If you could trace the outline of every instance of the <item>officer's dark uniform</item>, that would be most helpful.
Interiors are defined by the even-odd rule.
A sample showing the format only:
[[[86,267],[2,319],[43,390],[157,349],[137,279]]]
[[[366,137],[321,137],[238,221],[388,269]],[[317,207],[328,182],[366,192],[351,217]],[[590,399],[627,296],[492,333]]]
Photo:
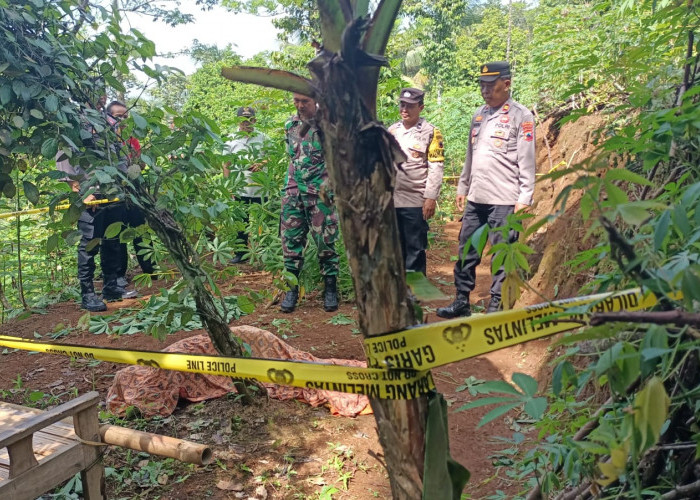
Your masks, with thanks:
[[[97,312],[106,310],[106,305],[95,293],[94,287],[95,261],[95,255],[100,251],[102,273],[104,281],[102,293],[105,300],[118,300],[124,298],[133,298],[138,294],[134,291],[128,291],[117,283],[120,271],[121,251],[121,244],[118,236],[111,238],[104,238],[104,232],[109,225],[115,222],[123,222],[125,218],[124,203],[113,203],[100,206],[87,207],[81,214],[78,221],[78,228],[82,234],[77,253],[78,274],[81,290],[81,307],[90,311]],[[79,166],[73,166],[63,152],[59,151],[56,157],[57,169],[67,174],[66,181],[76,181],[81,183],[81,194],[83,193],[82,186],[86,179],[86,172]],[[89,148],[96,148],[97,136],[83,142]],[[94,238],[101,238],[100,243],[88,250],[87,246]],[[104,198],[100,193],[94,193],[97,199]]]

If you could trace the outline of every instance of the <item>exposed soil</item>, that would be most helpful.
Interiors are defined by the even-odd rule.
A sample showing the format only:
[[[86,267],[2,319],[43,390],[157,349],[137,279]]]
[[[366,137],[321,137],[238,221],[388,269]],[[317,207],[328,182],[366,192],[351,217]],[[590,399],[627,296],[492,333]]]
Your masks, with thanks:
[[[341,499],[390,498],[390,489],[373,415],[354,418],[332,417],[326,408],[312,408],[300,403],[261,400],[245,408],[232,396],[178,408],[170,418],[149,420],[133,419],[116,423],[208,444],[215,450],[215,463],[205,467],[189,466],[111,447],[106,450],[105,464],[116,472],[107,479],[108,498],[217,498],[331,498],[322,494],[337,489],[332,498]],[[514,371],[539,376],[551,340],[545,339],[516,346],[433,370],[435,381],[449,403],[450,444],[453,457],[472,472],[465,492],[469,498],[485,498],[501,489],[507,497],[525,489],[524,485],[506,476],[498,456],[510,444],[494,439],[500,436],[510,438],[515,430],[528,432],[527,424],[520,422],[515,411],[482,427],[476,426],[490,407],[464,412],[454,411],[472,398],[468,391],[456,391],[470,375],[481,380],[510,379]],[[48,407],[94,389],[104,397],[120,364],[70,360],[65,357],[4,350],[0,356],[0,399],[20,404]],[[337,313],[323,312],[320,299],[312,292],[292,315],[280,313],[277,306],[260,304],[251,315],[241,317],[237,324],[253,325],[287,337],[286,341],[319,357],[364,359],[360,335],[355,332],[356,324],[340,325],[328,323],[338,313],[355,319],[357,314],[352,304],[344,302]],[[560,297],[574,295],[581,279],[570,279],[560,264],[581,248],[582,225],[566,218],[542,231],[530,241],[538,252],[534,261],[532,285],[543,295],[553,298],[556,284]],[[50,340],[49,334],[65,326],[75,326],[84,313],[74,302],[51,305],[45,313],[0,325],[0,334]],[[439,235],[428,255],[428,277],[451,298],[454,293],[451,255],[455,255],[459,224],[457,220],[441,226],[433,224]],[[56,342],[135,349],[157,350],[202,330],[169,335],[164,343],[144,334],[115,336],[97,335],[85,331],[60,337]],[[569,161],[573,152],[583,150],[590,138],[585,134],[568,135],[566,126],[550,144],[552,162]],[[222,287],[233,293],[272,288],[270,276],[243,264],[241,274]],[[536,212],[548,213],[564,180],[538,184]],[[477,288],[472,294],[473,303],[488,301],[490,281],[489,259],[484,259],[477,272]],[[551,170],[541,132],[538,142],[540,172]],[[427,322],[437,321],[433,310],[447,302],[423,303]],[[518,306],[540,302],[542,298],[533,293],[523,296]],[[119,307],[136,304],[136,300],[110,304],[108,313]],[[601,123],[589,123],[589,131]],[[45,395],[32,396],[34,390]]]

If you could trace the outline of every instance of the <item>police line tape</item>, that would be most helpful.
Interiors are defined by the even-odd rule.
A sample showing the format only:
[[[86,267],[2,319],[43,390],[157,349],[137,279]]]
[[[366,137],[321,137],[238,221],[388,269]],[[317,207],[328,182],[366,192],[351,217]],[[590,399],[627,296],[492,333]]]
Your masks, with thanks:
[[[10,218],[15,216],[28,215],[43,213],[50,211],[50,207],[43,207],[41,208],[29,209],[20,211],[8,212],[0,214],[0,219]],[[105,204],[120,201],[116,198],[114,199],[102,199],[84,202],[83,203],[84,205],[89,206]],[[65,210],[69,208],[71,204],[62,204],[54,207],[54,210]]]
[[[304,362],[249,358],[240,358],[147,351],[129,351],[111,348],[93,348],[69,344],[48,344],[15,337],[0,336],[0,346],[37,352],[126,364],[150,366],[156,368],[214,375],[220,375],[290,386],[367,395],[372,398],[393,399],[413,399],[435,388],[430,369],[504,348],[581,327],[587,324],[590,313],[639,310],[653,306],[658,302],[654,293],[633,289],[620,292],[594,295],[550,302],[518,309],[421,325],[403,331],[364,339],[364,345],[369,367],[364,368]]]

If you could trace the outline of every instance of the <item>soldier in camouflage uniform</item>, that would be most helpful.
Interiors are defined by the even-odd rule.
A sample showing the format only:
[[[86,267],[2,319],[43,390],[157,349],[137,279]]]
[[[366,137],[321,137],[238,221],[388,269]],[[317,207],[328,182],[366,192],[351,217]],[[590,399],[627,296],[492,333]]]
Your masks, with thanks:
[[[309,230],[317,247],[321,272],[324,277],[324,309],[329,312],[337,310],[338,304],[336,281],[339,267],[339,258],[334,246],[338,236],[338,217],[332,201],[333,197],[326,168],[319,130],[311,123],[316,113],[316,103],[312,98],[295,93],[293,97],[297,114],[291,117],[285,124],[286,143],[290,159],[282,202],[281,219],[281,234],[285,269],[298,277],[303,267],[303,254]],[[281,311],[289,313],[295,309],[298,298],[298,284],[290,287],[281,305]]]

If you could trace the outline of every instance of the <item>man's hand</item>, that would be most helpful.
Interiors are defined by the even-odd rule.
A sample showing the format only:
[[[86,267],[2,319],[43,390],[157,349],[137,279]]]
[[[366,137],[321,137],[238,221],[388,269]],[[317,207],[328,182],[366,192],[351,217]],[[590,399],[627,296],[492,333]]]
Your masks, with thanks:
[[[456,196],[456,201],[455,201],[457,209],[461,212],[464,212],[466,199],[466,195],[462,195],[458,194]]]
[[[514,212],[517,213],[522,210],[526,212],[529,207],[529,205],[524,204],[520,203],[516,203],[514,208]]]
[[[423,213],[424,220],[429,220],[435,214],[436,206],[436,200],[430,199],[425,199],[424,202],[422,211]]]
[[[95,194],[90,194],[83,200],[85,204],[86,203],[91,202],[96,200],[96,197],[93,195]],[[93,212],[96,211],[97,207],[96,205],[89,205],[89,210],[90,208]]]

